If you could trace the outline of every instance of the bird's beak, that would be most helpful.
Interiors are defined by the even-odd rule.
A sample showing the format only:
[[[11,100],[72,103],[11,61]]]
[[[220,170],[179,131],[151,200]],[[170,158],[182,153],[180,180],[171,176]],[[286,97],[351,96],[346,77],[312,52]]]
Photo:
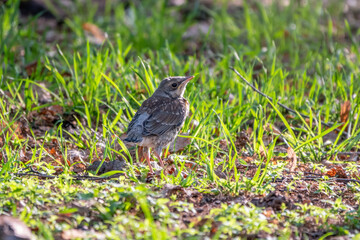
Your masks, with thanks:
[[[190,77],[185,77],[185,78],[181,84],[182,85],[183,84],[187,84],[190,80],[194,78],[194,76],[188,76]]]

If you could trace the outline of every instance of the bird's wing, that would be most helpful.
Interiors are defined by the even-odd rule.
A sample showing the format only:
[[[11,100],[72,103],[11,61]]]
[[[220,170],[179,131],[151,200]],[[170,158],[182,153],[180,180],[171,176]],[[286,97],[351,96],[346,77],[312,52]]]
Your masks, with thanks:
[[[182,98],[176,99],[162,98],[157,100],[157,102],[152,108],[149,116],[144,122],[142,135],[145,136],[157,135],[157,136],[161,135],[166,132],[182,125],[184,122],[188,112],[188,103],[186,99]]]
[[[149,118],[150,114],[149,112],[151,108],[149,108],[149,99],[145,101],[144,101],[140,108],[139,109],[136,113],[129,125],[127,131],[127,136],[124,140],[129,142],[133,142],[137,143],[142,141],[143,133],[142,135],[144,122]]]

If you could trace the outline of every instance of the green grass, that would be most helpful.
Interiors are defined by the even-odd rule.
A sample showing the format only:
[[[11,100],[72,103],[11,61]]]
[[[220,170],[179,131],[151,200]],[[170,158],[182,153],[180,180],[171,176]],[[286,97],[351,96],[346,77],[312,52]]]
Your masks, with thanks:
[[[75,1],[61,28],[37,30],[39,16],[24,18],[20,16],[18,1],[10,0],[0,5],[0,213],[21,218],[40,239],[59,239],[66,230],[77,228],[86,232],[84,238],[131,239],[205,238],[210,237],[216,239],[274,236],[284,239],[291,237],[311,238],[311,232],[306,232],[307,226],[315,224],[317,236],[359,234],[359,183],[351,182],[341,186],[330,181],[307,182],[300,180],[305,174],[300,165],[325,173],[329,170],[321,164],[323,160],[333,161],[340,152],[359,152],[360,128],[360,97],[358,31],[354,31],[344,17],[342,1],[331,1],[325,7],[321,1],[309,1],[308,5],[293,1],[287,6],[275,3],[268,6],[252,1],[238,7],[230,6],[224,1],[217,1],[209,6],[197,2],[178,6],[169,5],[166,1],[136,1],[126,4],[107,0],[103,11],[97,12],[96,6]],[[191,143],[181,152],[171,155],[173,174],[163,173],[147,184],[148,167],[137,163],[135,155],[119,140],[141,103],[152,94],[161,80],[167,76],[190,74],[197,76],[188,86],[185,95],[189,101],[191,114],[186,121],[181,133],[190,135]],[[276,165],[272,158],[285,158],[287,147],[293,148],[298,158],[297,173],[286,183],[285,194],[291,195],[300,185],[311,194],[315,188],[326,203],[305,202],[297,201],[295,209],[284,206],[272,212],[249,202],[255,197],[262,197],[282,187],[276,180],[286,176],[287,162],[278,160]],[[72,180],[77,163],[87,166],[95,160],[112,161],[121,157],[128,160],[126,175],[107,181]],[[94,23],[109,36],[101,46],[90,42],[81,26],[86,22]],[[29,166],[44,174],[59,175],[56,179],[40,180],[35,177],[15,176]],[[202,35],[184,38],[189,28],[198,24],[205,16],[209,28]],[[273,98],[273,103],[252,91],[229,67],[234,68],[263,92]],[[341,104],[349,100],[351,107],[346,130],[340,123]],[[345,164],[337,160],[349,177],[359,178],[358,162]],[[239,147],[240,132],[247,132],[249,139],[244,148]],[[309,118],[287,112],[279,106],[278,102],[284,104]],[[177,190],[168,196],[166,184],[179,185],[183,190]],[[38,67],[28,75],[25,67],[35,62]],[[196,191],[200,197],[184,197],[187,191]],[[84,157],[73,158],[73,150],[84,153]],[[55,40],[45,40],[49,34],[55,34]],[[331,124],[332,128],[323,127],[321,121]],[[196,212],[205,205],[210,208],[202,212]],[[335,134],[328,142],[327,133]],[[280,129],[281,136],[275,131],[275,127]],[[191,161],[196,170],[188,166]],[[341,131],[332,131],[339,127]]]

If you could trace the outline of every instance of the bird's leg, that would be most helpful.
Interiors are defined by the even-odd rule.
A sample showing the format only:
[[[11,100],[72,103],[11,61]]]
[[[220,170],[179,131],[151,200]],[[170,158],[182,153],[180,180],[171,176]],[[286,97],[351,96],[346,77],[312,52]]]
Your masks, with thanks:
[[[138,148],[138,158],[140,163],[142,163],[144,159],[144,147],[140,146]]]
[[[160,149],[155,149],[154,151],[155,155],[158,159],[162,168],[164,168],[164,164],[163,159],[162,161],[160,154],[161,156],[161,150],[163,149],[158,150]]]
[[[147,150],[145,154],[145,157],[149,166],[150,172],[151,173],[153,173],[153,171],[150,161],[150,148],[147,148]]]

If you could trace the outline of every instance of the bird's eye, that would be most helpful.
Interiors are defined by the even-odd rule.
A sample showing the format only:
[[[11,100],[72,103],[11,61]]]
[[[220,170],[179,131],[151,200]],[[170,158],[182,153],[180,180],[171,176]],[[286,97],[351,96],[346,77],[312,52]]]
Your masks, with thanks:
[[[177,86],[177,83],[173,83],[171,86],[174,88],[178,87]]]

